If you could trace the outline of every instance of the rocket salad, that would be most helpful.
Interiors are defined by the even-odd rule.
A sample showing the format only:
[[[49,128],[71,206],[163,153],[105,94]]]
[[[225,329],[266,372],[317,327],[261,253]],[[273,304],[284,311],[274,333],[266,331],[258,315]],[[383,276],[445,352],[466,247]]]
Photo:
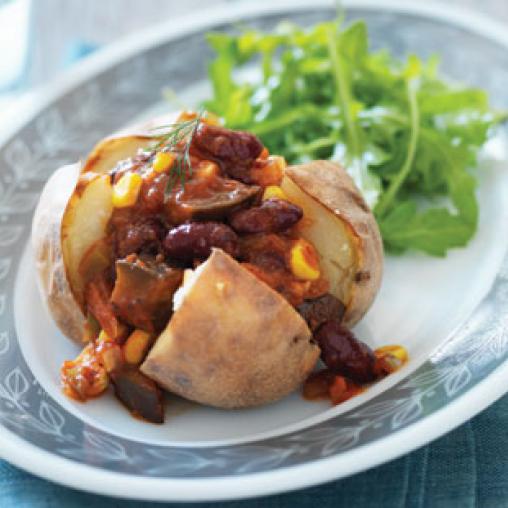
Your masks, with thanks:
[[[279,26],[272,34],[247,29],[238,35],[211,33],[207,38],[217,55],[208,68],[214,96],[204,105],[207,109],[221,116],[228,128],[247,130],[259,136],[271,152],[282,154],[291,163],[320,159],[338,160],[347,168],[374,212],[388,252],[399,253],[412,249],[443,257],[449,248],[465,246],[474,235],[478,222],[478,204],[475,194],[477,184],[475,172],[479,150],[506,115],[494,112],[484,91],[445,82],[438,76],[438,59],[434,57],[425,62],[413,54],[403,63],[385,51],[369,52],[367,26],[362,20],[344,28],[339,21],[320,23],[307,30],[287,23]],[[254,74],[242,79],[242,70],[254,67],[260,71]]]

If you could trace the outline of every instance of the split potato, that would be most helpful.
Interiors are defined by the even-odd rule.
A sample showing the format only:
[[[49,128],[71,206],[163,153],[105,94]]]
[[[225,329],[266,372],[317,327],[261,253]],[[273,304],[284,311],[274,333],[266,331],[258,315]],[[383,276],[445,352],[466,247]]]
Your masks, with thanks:
[[[330,161],[314,161],[309,163],[287,168],[281,187],[290,201],[298,205],[303,209],[305,218],[301,227],[301,234],[314,245],[320,256],[320,262],[326,278],[330,284],[330,292],[344,304],[346,309],[343,319],[344,325],[350,327],[359,321],[370,307],[380,287],[383,269],[383,246],[381,236],[374,217],[351,178],[341,166]]]
[[[320,354],[319,349],[311,340],[311,332],[303,319],[287,301],[221,250],[215,249],[209,258],[188,277],[175,296],[175,313],[149,353],[141,368],[142,372],[164,388],[185,398],[216,407],[237,408],[266,404],[281,398],[296,389],[312,370]]]
[[[311,372],[319,356],[319,348],[311,341],[311,332],[303,318],[284,298],[221,250],[214,250],[211,256],[187,277],[175,296],[175,312],[141,366],[141,371],[163,387],[186,398],[217,407],[236,408],[265,404],[278,399],[293,391]],[[46,184],[34,217],[32,237],[41,292],[51,314],[62,332],[76,342],[81,342],[86,310],[85,293],[86,284],[92,277],[114,261],[105,237],[109,220],[113,211],[111,178],[106,174],[120,161],[132,156],[153,142],[155,135],[154,126],[173,124],[175,117],[169,115],[118,133],[98,143],[84,163],[60,168]],[[320,255],[321,268],[330,285],[330,292],[345,305],[344,323],[348,326],[355,324],[369,308],[379,288],[382,274],[383,254],[381,238],[374,218],[351,179],[339,165],[326,161],[315,162],[287,168],[281,186],[288,199],[303,209],[304,219],[299,227],[302,235],[313,244]]]

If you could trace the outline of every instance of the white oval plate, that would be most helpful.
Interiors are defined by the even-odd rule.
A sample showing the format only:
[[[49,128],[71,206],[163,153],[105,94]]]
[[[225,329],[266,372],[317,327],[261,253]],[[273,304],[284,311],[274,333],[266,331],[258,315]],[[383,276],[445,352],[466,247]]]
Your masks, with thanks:
[[[62,360],[76,355],[75,347],[61,336],[44,311],[34,283],[34,270],[28,241],[32,210],[46,177],[58,166],[81,158],[96,140],[158,106],[161,87],[168,85],[177,90],[201,89],[207,55],[202,33],[213,28],[226,29],[239,20],[257,26],[271,26],[285,18],[307,25],[334,15],[330,2],[294,2],[232,5],[162,25],[102,51],[38,95],[22,117],[6,129],[0,147],[3,170],[0,177],[0,454],[11,462],[41,476],[74,487],[105,494],[163,500],[207,500],[246,497],[300,488],[351,474],[387,461],[426,443],[466,420],[505,393],[508,379],[508,263],[505,259],[508,240],[500,234],[508,220],[508,176],[505,170],[505,144],[501,137],[492,142],[482,158],[479,194],[481,213],[479,232],[468,248],[454,251],[444,260],[415,255],[387,259],[385,279],[377,301],[357,332],[371,344],[402,343],[410,350],[411,360],[404,369],[339,407],[306,402],[297,394],[264,408],[240,411],[219,411],[175,399],[169,400],[165,425],[154,427],[131,418],[112,396],[81,405],[64,398],[59,389],[58,370]],[[508,38],[503,27],[470,15],[430,5],[409,8],[401,2],[355,2],[348,7],[349,16],[367,19],[374,46],[387,46],[399,55],[412,51],[424,56],[440,51],[450,77],[487,88],[497,106],[507,107]]]

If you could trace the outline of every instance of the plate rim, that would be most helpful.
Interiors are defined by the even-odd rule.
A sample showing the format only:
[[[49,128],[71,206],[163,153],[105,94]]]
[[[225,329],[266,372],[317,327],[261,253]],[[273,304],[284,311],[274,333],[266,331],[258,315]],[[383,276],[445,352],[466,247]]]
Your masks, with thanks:
[[[439,437],[477,414],[503,395],[508,381],[508,360],[485,378],[449,404],[419,421],[374,442],[334,456],[268,472],[202,479],[180,479],[153,478],[112,472],[64,459],[27,442],[0,426],[1,456],[11,463],[43,478],[71,487],[99,494],[147,500],[174,501],[222,500],[254,497],[299,489],[351,475],[394,459]],[[334,5],[330,0],[286,0],[254,2],[248,1],[233,5],[226,4],[164,22],[120,40],[89,58],[32,94],[10,115],[13,121],[6,121],[6,127],[0,129],[0,146],[6,142],[43,109],[59,97],[115,64],[155,46],[183,35],[222,22],[232,21],[245,16],[307,9],[311,6],[330,7]],[[345,0],[346,7],[413,14],[459,26],[508,48],[508,33],[504,25],[472,10],[430,2],[425,4],[408,5],[402,0],[386,0],[380,3],[375,0]]]

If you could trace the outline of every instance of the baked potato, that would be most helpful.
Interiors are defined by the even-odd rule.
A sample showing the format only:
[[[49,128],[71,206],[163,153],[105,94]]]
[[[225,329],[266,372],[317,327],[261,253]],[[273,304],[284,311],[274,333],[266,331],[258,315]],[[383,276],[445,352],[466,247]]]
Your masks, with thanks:
[[[352,326],[366,313],[376,295],[382,275],[382,244],[375,220],[347,173],[338,164],[322,161],[287,168],[278,157],[271,157],[254,135],[229,131],[199,117],[188,135],[190,148],[180,144],[153,149],[154,141],[166,140],[175,116],[158,119],[115,134],[97,145],[83,165],[60,168],[45,186],[33,221],[33,241],[41,292],[57,325],[67,337],[79,342],[85,321],[94,323],[93,346],[107,356],[99,358],[101,389],[108,375],[114,383],[124,362],[139,372],[132,379],[145,376],[167,390],[201,403],[225,408],[253,406],[272,402],[296,389],[316,364],[320,350],[312,340],[312,332],[327,318]],[[137,319],[128,318],[149,300],[135,287],[154,288],[148,305],[163,311],[154,322],[146,314]],[[173,170],[182,178],[179,155],[187,150],[190,164],[184,182],[171,182]],[[185,276],[173,299],[173,309],[166,312],[171,294],[159,295],[179,282],[184,268]],[[79,377],[80,362],[69,363],[65,378]],[[141,382],[152,400],[159,400],[154,382]],[[313,302],[319,302],[319,309],[310,320],[302,305],[312,310]],[[122,268],[122,285],[117,284],[119,263]],[[152,414],[147,408],[133,409],[139,414]],[[71,393],[88,398],[75,387]],[[101,390],[88,386],[90,393],[96,394]],[[167,126],[163,130],[153,130],[157,125]],[[88,348],[84,359],[94,353]]]

